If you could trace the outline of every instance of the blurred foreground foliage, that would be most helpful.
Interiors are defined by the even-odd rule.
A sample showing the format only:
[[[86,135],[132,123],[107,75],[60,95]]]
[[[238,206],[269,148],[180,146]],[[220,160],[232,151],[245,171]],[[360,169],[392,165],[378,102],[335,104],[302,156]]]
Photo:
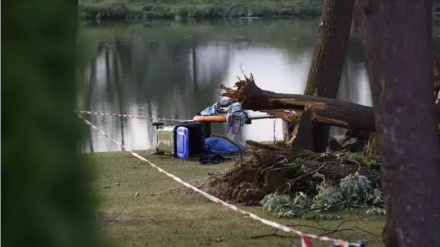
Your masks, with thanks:
[[[98,232],[94,208],[96,204],[95,198],[91,191],[90,184],[93,173],[78,153],[77,149],[84,126],[73,113],[75,102],[75,84],[77,13],[77,2],[72,0],[54,0],[34,1],[19,0],[2,2],[2,165],[2,246],[101,246],[104,241]]]

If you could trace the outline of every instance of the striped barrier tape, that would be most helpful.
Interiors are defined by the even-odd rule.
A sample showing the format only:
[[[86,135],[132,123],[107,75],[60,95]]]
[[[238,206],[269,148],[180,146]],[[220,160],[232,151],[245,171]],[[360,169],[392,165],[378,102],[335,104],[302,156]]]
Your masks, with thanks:
[[[81,110],[79,111],[74,111],[76,114],[81,113],[90,115],[103,116],[117,116],[131,118],[147,119],[151,120],[170,121],[180,122],[181,121],[189,121],[187,120],[181,119],[157,118],[142,116],[133,115],[129,114],[125,114],[109,113],[105,113],[97,112],[85,111]]]
[[[335,239],[324,236],[320,236],[313,234],[307,234],[300,231],[278,223],[260,217],[255,214],[243,210],[218,198],[215,197],[184,181],[178,177],[162,169],[147,159],[138,154],[130,149],[126,148],[125,146],[114,139],[107,134],[105,132],[94,125],[79,114],[77,114],[80,119],[84,120],[87,125],[96,130],[105,136],[128,152],[135,157],[147,163],[151,166],[156,169],[160,172],[173,179],[186,187],[191,189],[201,194],[210,200],[218,204],[247,216],[264,224],[278,229],[286,232],[295,234],[301,236],[302,245],[307,247],[312,246],[307,238],[315,239],[323,241],[328,241],[333,242],[332,246],[342,246],[346,247],[350,246],[354,246],[347,242],[339,239]],[[362,244],[358,246],[366,246]]]

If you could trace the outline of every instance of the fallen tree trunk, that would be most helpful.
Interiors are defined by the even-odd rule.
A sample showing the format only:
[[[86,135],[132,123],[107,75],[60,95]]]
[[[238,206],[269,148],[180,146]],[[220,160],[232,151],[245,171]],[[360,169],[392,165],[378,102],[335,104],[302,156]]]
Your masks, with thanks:
[[[282,148],[274,145],[266,144],[250,140],[246,140],[245,143],[250,146],[256,147],[261,149],[270,150],[282,150]]]
[[[294,94],[281,94],[260,89],[256,84],[251,73],[251,77],[244,80],[240,80],[236,83],[237,89],[229,88],[223,85],[220,86],[225,92],[221,95],[228,97],[235,102],[240,102],[243,109],[246,109],[270,113],[287,121],[297,120],[302,114],[306,115],[316,124],[327,124],[340,127],[359,129],[369,131],[375,131],[375,124],[373,111],[372,107],[365,106],[349,102],[321,97],[309,96]]]

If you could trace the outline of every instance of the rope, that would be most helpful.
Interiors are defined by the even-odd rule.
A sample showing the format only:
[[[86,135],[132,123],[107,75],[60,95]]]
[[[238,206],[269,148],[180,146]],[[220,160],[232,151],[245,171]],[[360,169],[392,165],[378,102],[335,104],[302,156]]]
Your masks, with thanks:
[[[125,114],[109,113],[93,112],[89,111],[85,111],[79,110],[81,111],[74,111],[76,114],[81,113],[90,115],[103,116],[117,116],[131,118],[147,119],[151,120],[170,121],[180,122],[181,121],[189,121],[187,120],[181,119],[163,118],[157,118],[142,116],[133,115],[129,114]]]

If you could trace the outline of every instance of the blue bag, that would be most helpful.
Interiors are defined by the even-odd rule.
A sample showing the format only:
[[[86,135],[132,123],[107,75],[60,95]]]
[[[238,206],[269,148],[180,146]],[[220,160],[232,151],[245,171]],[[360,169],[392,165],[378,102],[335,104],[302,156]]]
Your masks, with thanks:
[[[210,153],[219,154],[229,154],[231,155],[240,153],[240,150],[234,145],[228,141],[224,139],[216,137],[210,137],[205,139],[205,147]],[[246,151],[246,147],[238,143],[238,145],[243,153],[244,152]]]

